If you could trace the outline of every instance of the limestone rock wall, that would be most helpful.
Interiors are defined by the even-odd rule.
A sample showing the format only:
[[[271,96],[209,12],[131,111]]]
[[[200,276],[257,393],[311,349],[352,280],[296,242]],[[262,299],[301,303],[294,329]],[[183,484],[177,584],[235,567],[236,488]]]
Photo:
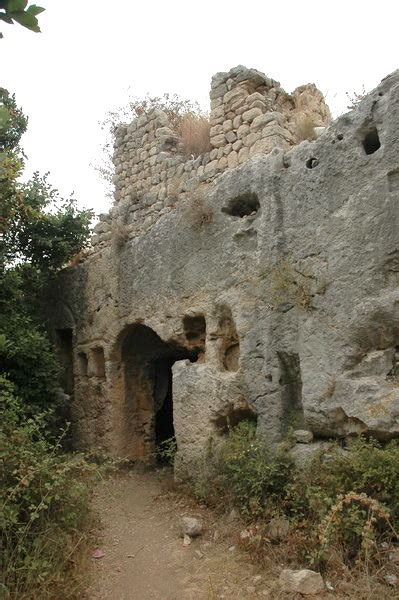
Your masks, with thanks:
[[[52,317],[54,329],[72,331],[71,361],[75,383],[72,401],[73,430],[77,446],[101,447],[115,455],[149,459],[173,423],[178,446],[177,469],[182,475],[189,473],[193,463],[243,418],[256,420],[258,432],[275,444],[291,426],[312,431],[315,439],[367,433],[385,439],[399,435],[399,71],[387,77],[357,108],[330,124],[316,140],[291,145],[297,115],[307,109],[325,120],[327,112],[314,89],[305,85],[288,97],[276,83],[259,75],[244,76],[243,68],[215,76],[212,88],[212,128],[230,121],[234,129],[212,130],[213,155],[239,140],[238,133],[247,112],[259,109],[247,126],[247,137],[255,120],[271,113],[264,107],[274,99],[273,113],[277,113],[275,146],[270,152],[248,153],[248,159],[233,168],[227,168],[203,181],[199,175],[184,169],[186,181],[173,206],[149,204],[156,185],[138,197],[123,194],[97,227],[100,239],[79,264],[62,272]],[[161,123],[156,114],[151,120],[154,144]],[[251,148],[273,136],[265,136],[242,148]],[[147,149],[143,162],[156,155]],[[237,136],[237,141],[228,141],[229,132]],[[143,185],[151,184],[143,174]]]

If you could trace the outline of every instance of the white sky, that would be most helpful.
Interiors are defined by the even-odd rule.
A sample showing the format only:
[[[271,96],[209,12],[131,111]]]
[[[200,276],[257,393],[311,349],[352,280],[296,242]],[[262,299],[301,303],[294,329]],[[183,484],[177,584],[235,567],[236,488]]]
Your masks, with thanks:
[[[316,0],[273,0],[211,0],[196,1],[160,0],[135,1],[131,0],[35,0],[47,10],[39,16],[42,34],[35,34],[17,25],[1,27],[5,37],[0,42],[0,85],[16,93],[17,101],[29,118],[28,130],[22,141],[28,158],[27,171],[50,171],[52,184],[65,196],[74,191],[81,204],[101,213],[109,208],[110,202],[105,196],[104,185],[91,165],[99,154],[103,135],[98,124],[107,111],[123,104],[129,95],[175,93],[196,100],[207,110],[211,75],[240,64],[259,69],[280,82],[287,92],[304,83],[313,82],[323,91],[335,117],[345,111],[348,102],[346,92],[370,90],[386,75],[399,67],[399,6],[396,0]]]

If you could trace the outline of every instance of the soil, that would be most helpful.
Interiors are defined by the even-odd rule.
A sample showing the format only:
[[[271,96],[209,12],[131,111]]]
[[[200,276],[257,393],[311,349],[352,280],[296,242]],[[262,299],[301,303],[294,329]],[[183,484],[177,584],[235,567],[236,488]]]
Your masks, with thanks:
[[[289,546],[283,546],[270,554],[262,567],[250,561],[249,555],[240,549],[240,534],[245,528],[236,515],[219,516],[175,490],[171,472],[165,469],[161,471],[132,471],[103,480],[94,493],[94,508],[100,517],[101,525],[98,547],[94,546],[91,551],[101,550],[102,558],[91,558],[92,584],[88,595],[90,600],[298,600],[303,596],[282,591],[277,581],[289,553]],[[357,577],[340,571],[332,580],[334,592],[327,591],[316,596],[305,596],[311,600],[392,600],[399,597],[397,589],[384,586],[367,576]],[[204,522],[204,534],[187,546],[183,544],[179,524],[183,516],[197,517]]]
[[[92,560],[93,575],[90,600],[171,600],[240,599],[244,600],[273,598],[256,568],[228,539],[231,534],[228,523],[221,524],[210,511],[171,491],[171,478],[164,474],[132,472],[131,473],[104,481],[98,487],[94,496],[94,506],[101,518],[102,529],[99,547],[105,555],[101,558]],[[179,523],[182,516],[193,516],[201,519],[205,526],[204,534],[185,547],[179,532]]]

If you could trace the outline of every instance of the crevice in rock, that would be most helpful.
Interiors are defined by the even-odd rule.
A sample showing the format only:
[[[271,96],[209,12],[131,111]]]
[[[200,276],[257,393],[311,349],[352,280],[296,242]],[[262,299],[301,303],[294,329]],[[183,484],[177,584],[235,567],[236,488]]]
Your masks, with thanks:
[[[219,339],[218,349],[219,347],[219,364],[222,371],[236,371],[239,369],[240,349],[239,340],[231,310],[228,306],[220,306],[220,314],[218,322],[218,329],[217,336]]]
[[[277,352],[280,371],[280,379],[279,379],[281,403],[281,432],[286,433],[288,429],[292,427],[296,429],[304,428],[304,413],[302,401],[302,383],[299,354],[282,351]]]
[[[399,169],[397,169],[390,171],[387,175],[388,179],[388,183],[389,191],[392,192],[399,192]]]
[[[85,377],[87,376],[88,372],[88,358],[86,353],[82,351],[78,353],[78,359],[79,375]]]
[[[203,353],[205,353],[206,337],[206,320],[204,314],[200,314],[192,316],[187,315],[183,317],[183,325],[184,333],[186,340],[188,348],[195,348],[199,349]]]

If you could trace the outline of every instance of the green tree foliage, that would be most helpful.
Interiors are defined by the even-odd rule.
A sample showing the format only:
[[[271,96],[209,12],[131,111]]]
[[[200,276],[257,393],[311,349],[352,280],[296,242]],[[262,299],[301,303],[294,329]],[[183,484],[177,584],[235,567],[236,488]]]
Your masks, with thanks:
[[[92,212],[78,209],[74,198],[63,200],[49,183],[47,175],[41,176],[37,173],[27,182],[19,181],[24,165],[24,156],[20,146],[21,137],[27,126],[27,119],[8,90],[0,89],[0,412],[0,545],[2,552],[2,581],[0,588],[0,597],[24,599],[74,597],[70,589],[78,586],[71,571],[71,558],[85,539],[89,516],[88,487],[84,477],[88,467],[84,462],[61,452],[66,433],[61,417],[64,407],[60,403],[57,362],[47,334],[44,306],[49,287],[60,268],[87,243]]]
[[[75,254],[83,248],[88,237],[92,211],[78,209],[73,198],[64,201],[48,182],[48,175],[41,176],[37,173],[27,182],[20,182],[19,177],[24,167],[24,156],[20,146],[21,137],[27,126],[27,120],[22,111],[17,105],[14,97],[5,90],[0,89],[0,106],[2,118],[0,126],[0,341],[0,374],[6,375],[13,382],[18,397],[23,404],[26,416],[32,416],[50,408],[58,409],[57,400],[57,364],[45,328],[45,320],[42,308],[47,289],[56,273]]]
[[[40,29],[37,16],[45,10],[44,8],[33,4],[28,6],[28,0],[0,0],[0,19],[6,23],[11,24],[18,23],[28,29],[35,32],[40,32]],[[0,38],[4,37],[0,31]]]

